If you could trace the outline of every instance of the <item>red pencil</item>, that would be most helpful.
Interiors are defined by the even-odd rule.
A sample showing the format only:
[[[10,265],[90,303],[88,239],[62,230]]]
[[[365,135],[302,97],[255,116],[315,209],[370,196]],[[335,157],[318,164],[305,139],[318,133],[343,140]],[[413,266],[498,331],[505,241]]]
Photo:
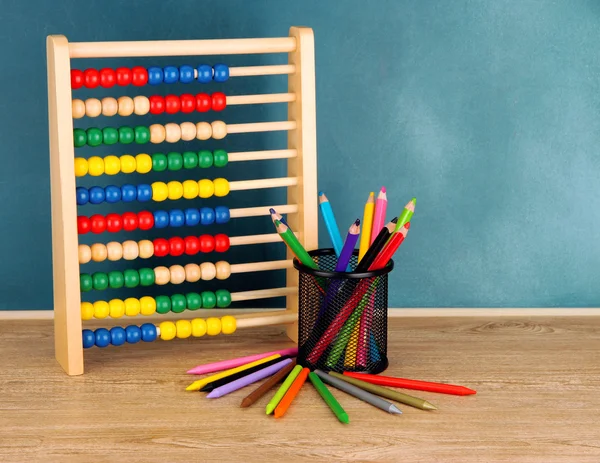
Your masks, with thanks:
[[[476,394],[476,391],[462,386],[448,384],[398,378],[379,375],[366,374],[360,373],[345,372],[342,374],[373,384],[383,386],[400,388],[424,391],[449,394],[462,396]]]
[[[375,259],[369,268],[369,270],[377,270],[385,267],[404,240],[407,234],[410,227],[410,221],[404,225],[404,226],[394,233],[388,242],[380,253]]]

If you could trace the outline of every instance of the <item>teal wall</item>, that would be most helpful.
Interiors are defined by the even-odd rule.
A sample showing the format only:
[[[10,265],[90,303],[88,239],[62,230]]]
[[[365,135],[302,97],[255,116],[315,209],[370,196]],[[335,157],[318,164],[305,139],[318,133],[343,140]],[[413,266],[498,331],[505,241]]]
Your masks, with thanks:
[[[51,240],[47,130],[45,36],[64,33],[71,41],[135,40],[283,36],[291,25],[313,26],[316,35],[319,184],[333,202],[341,229],[360,216],[368,191],[387,185],[391,208],[397,211],[412,195],[418,198],[417,212],[391,281],[390,305],[397,307],[506,307],[597,306],[599,297],[600,235],[600,57],[597,47],[600,33],[600,3],[593,0],[497,0],[281,1],[84,1],[4,0],[0,5],[0,157],[0,254],[0,309],[46,309],[52,307]],[[281,104],[229,111],[222,116],[227,121],[275,120],[286,115]],[[224,89],[232,94],[284,90],[285,80],[233,79]],[[267,177],[284,173],[282,163],[258,163],[232,167],[227,174],[230,179]],[[228,150],[282,147],[285,136],[240,136],[225,140]],[[241,262],[279,256],[275,245],[235,251],[230,260]],[[231,195],[232,204],[264,205],[273,191]],[[242,278],[232,279],[230,288],[270,287],[277,282],[271,273],[252,281]],[[246,220],[228,226],[232,235],[265,229],[265,220]],[[233,66],[257,61],[254,56],[228,59]],[[195,59],[154,60],[158,64],[197,63]],[[281,62],[282,57],[262,57],[259,62]],[[329,245],[327,237],[321,233],[321,245]]]

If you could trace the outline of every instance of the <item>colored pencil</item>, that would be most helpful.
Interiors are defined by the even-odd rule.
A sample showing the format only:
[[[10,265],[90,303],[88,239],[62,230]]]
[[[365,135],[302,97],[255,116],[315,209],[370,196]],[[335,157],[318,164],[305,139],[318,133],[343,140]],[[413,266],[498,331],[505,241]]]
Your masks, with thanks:
[[[350,227],[347,235],[341,252],[336,265],[335,270],[337,272],[351,271],[349,266],[352,255],[359,237],[360,231],[360,219],[357,219]]]
[[[397,231],[407,223],[410,222],[414,213],[416,205],[416,198],[412,198],[412,200],[408,202],[399,216],[395,231]]]
[[[285,219],[282,215],[276,212],[274,208],[270,208],[269,211],[271,215],[272,221],[278,220],[289,228],[291,228]]]
[[[283,356],[278,358],[273,359],[263,364],[257,365],[253,367],[225,377],[218,380],[212,381],[204,385],[200,390],[200,392],[210,392],[215,389],[220,387],[263,369],[280,362],[288,358]]]
[[[195,367],[187,371],[188,374],[193,374],[200,375],[233,368],[276,354],[280,354],[282,357],[286,356],[295,357],[298,353],[298,347],[290,348],[281,350],[262,353],[234,359],[225,360],[213,363],[201,365]]]
[[[356,378],[345,375],[335,372],[328,373],[333,376],[356,386],[360,388],[376,395],[400,402],[407,405],[424,410],[437,410],[437,408],[426,400],[415,397],[380,386],[362,381]]]
[[[289,388],[275,409],[274,414],[275,418],[279,418],[284,415],[294,399],[298,394],[301,388],[305,382],[307,378],[310,371],[308,368],[303,368]]]
[[[386,188],[382,187],[378,195],[377,200],[375,206],[374,216],[371,234],[371,243],[372,245],[377,235],[385,225],[385,219],[387,208],[387,199]]]
[[[300,262],[304,265],[310,268],[317,269],[318,267],[299,241],[290,229],[279,220],[275,220],[274,224],[278,233],[291,250],[297,257]]]
[[[349,423],[349,416],[325,385],[321,380],[318,375],[311,371],[308,376],[310,380],[313,385],[325,402],[336,416],[340,422],[347,424]]]
[[[392,414],[403,414],[394,404],[383,399],[373,394],[332,376],[320,370],[315,370],[315,373],[319,376],[322,381],[359,399],[364,401],[373,406]]]
[[[358,259],[359,263],[367,251],[371,243],[372,230],[374,215],[375,207],[374,192],[370,192],[369,196],[365,204],[363,215],[362,227],[360,241]]]
[[[385,267],[403,242],[407,234],[410,227],[410,222],[407,222],[401,229],[394,233],[392,237],[375,260],[370,266],[369,270],[377,270]]]
[[[248,375],[214,389],[205,397],[210,398],[219,398],[230,393],[247,386],[272,375],[293,361],[288,358]]]
[[[395,218],[384,227],[380,231],[371,245],[363,258],[357,266],[354,272],[366,272],[374,261],[385,245],[388,239],[391,235],[395,227],[397,218]]]
[[[378,375],[365,374],[361,373],[344,372],[344,375],[362,380],[369,383],[384,386],[432,392],[456,395],[462,396],[476,394],[476,391],[463,386],[415,380]]]
[[[356,365],[363,367],[367,367],[368,357],[368,353],[370,345],[366,343],[370,332],[372,335],[372,319],[377,283],[379,282],[379,278],[377,278],[374,285],[370,288],[368,302],[362,312],[359,325],[359,333],[356,360]]]
[[[296,365],[296,360],[294,360],[272,376],[260,386],[242,400],[240,407],[242,408],[246,408],[252,405],[259,399],[267,393],[273,386],[277,384],[285,377],[289,374]]]
[[[346,350],[344,360],[344,367],[354,367],[356,363],[356,359],[360,326],[357,322],[352,331]]]
[[[336,256],[339,258],[343,245],[341,236],[331,205],[329,201],[323,192],[319,192],[319,198],[320,208],[326,227],[334,248]]]
[[[282,356],[279,354],[274,354],[274,355],[260,359],[238,367],[226,370],[222,372],[218,373],[194,382],[186,388],[186,391],[197,391],[201,389],[204,385],[212,381],[220,379],[225,377],[253,367],[257,365],[266,363],[275,358],[279,358]]]
[[[269,402],[266,407],[266,414],[268,415],[272,413],[279,403],[291,385],[302,370],[303,367],[300,365],[296,365],[289,374],[281,386],[273,397]]]

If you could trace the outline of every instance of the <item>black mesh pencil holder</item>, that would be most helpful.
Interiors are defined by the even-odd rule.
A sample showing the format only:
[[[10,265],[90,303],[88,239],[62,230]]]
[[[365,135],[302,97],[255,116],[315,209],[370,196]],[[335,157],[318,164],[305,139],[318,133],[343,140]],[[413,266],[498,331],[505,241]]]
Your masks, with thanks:
[[[309,253],[320,270],[311,269],[294,259],[294,266],[299,272],[299,304],[298,363],[309,368],[340,372],[347,371],[377,373],[384,371],[388,366],[387,345],[388,274],[393,268],[392,260],[384,269],[361,273],[351,273],[335,272],[337,258],[333,249],[320,249]],[[357,250],[350,263],[352,270],[357,266]]]

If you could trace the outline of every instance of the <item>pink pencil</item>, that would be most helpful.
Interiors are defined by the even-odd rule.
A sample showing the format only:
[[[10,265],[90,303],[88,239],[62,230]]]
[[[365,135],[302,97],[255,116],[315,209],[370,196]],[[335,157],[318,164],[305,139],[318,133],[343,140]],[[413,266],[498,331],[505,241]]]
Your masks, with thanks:
[[[387,205],[387,201],[386,188],[382,187],[377,197],[372,227],[371,236],[371,245],[378,234],[385,225],[385,221]]]
[[[188,374],[200,375],[213,372],[220,371],[244,365],[279,353],[282,356],[291,356],[289,357],[297,356],[298,348],[289,348],[286,349],[247,356],[235,359],[226,360],[209,364],[200,365],[187,371]]]

